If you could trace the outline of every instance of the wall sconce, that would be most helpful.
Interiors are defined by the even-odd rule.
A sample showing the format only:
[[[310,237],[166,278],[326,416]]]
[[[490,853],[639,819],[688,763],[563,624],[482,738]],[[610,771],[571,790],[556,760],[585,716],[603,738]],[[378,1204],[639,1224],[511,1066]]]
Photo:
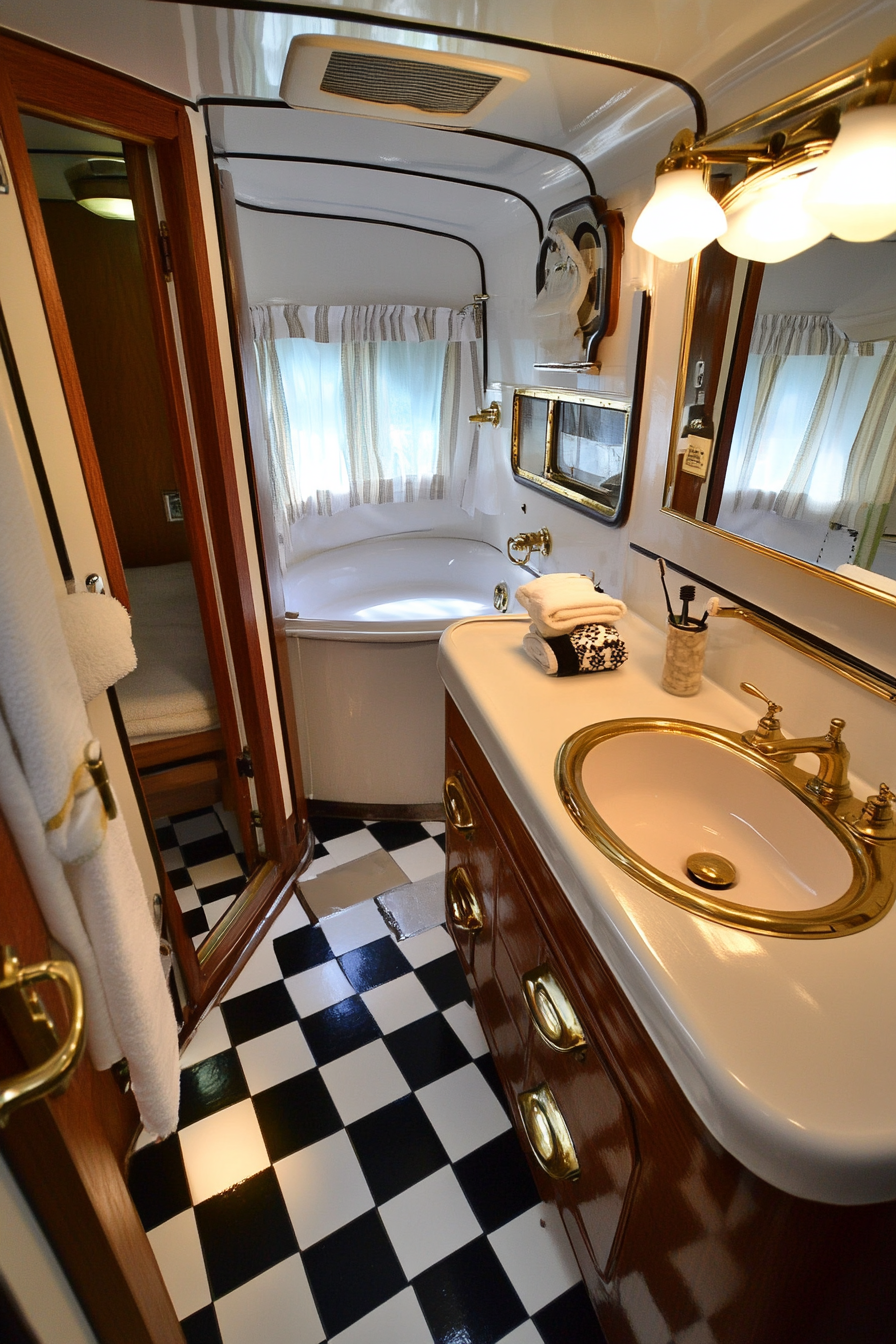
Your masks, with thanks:
[[[687,261],[714,239],[734,255],[765,262],[781,261],[814,245],[830,233],[851,241],[874,241],[896,231],[896,38],[890,38],[878,45],[868,60],[750,119],[768,128],[768,139],[745,145],[718,143],[728,137],[735,139],[743,122],[697,141],[687,129],[676,136],[665,159],[658,164],[655,192],[636,222],[632,241],[666,261]],[[744,165],[745,175],[717,202],[710,193],[706,177],[712,164]]]
[[[92,157],[65,170],[65,175],[76,201],[92,213],[106,219],[133,221],[135,217],[124,158]]]

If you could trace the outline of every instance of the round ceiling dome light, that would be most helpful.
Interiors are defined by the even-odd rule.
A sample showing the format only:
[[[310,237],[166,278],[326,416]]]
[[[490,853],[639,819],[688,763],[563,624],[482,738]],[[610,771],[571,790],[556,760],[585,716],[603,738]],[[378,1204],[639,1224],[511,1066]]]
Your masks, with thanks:
[[[133,221],[135,217],[124,158],[111,157],[92,157],[65,170],[65,176],[75,199],[79,204],[92,213],[106,219]]]

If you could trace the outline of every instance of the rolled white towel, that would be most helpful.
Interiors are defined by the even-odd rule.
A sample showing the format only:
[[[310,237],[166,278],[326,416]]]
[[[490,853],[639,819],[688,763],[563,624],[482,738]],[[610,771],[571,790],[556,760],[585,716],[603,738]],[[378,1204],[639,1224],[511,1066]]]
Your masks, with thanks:
[[[523,648],[528,657],[541,667],[543,671],[549,675],[556,675],[558,668],[557,658],[554,652],[541,635],[536,631],[534,626],[530,626],[529,631],[523,636]]]
[[[547,636],[569,633],[579,625],[593,623],[612,625],[626,613],[626,605],[621,601],[598,591],[584,574],[560,573],[542,576],[517,589],[515,597],[530,615],[538,633]]]
[[[131,620],[128,612],[117,600],[106,594],[83,592],[69,595],[58,603],[65,638],[85,705],[137,667],[137,658],[131,636]]]

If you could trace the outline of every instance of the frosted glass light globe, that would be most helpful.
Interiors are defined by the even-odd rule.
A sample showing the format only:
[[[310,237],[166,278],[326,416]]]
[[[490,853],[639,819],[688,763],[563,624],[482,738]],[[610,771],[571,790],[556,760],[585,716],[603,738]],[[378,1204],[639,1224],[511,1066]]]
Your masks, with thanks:
[[[657,179],[654,194],[641,213],[633,229],[632,238],[637,245],[668,262],[680,262],[694,257],[702,248],[725,232],[727,226],[724,211],[706,190],[702,169],[680,169],[659,175]]]
[[[887,104],[856,108],[844,113],[837,138],[815,174],[805,198],[805,207],[827,230],[846,240],[859,242],[876,241],[896,230],[896,105]]]
[[[776,181],[772,180],[752,192],[746,191],[727,212],[728,230],[720,239],[720,245],[735,256],[766,263],[783,261],[813,246],[827,236],[829,229],[804,209],[804,199],[814,174],[810,171]]]

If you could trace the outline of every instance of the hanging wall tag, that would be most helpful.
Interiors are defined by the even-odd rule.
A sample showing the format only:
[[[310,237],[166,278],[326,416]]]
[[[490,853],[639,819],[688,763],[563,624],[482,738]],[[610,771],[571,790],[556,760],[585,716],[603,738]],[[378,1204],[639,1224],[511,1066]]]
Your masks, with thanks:
[[[687,438],[687,442],[683,457],[682,470],[701,479],[706,479],[712,446],[712,439],[691,434]]]

